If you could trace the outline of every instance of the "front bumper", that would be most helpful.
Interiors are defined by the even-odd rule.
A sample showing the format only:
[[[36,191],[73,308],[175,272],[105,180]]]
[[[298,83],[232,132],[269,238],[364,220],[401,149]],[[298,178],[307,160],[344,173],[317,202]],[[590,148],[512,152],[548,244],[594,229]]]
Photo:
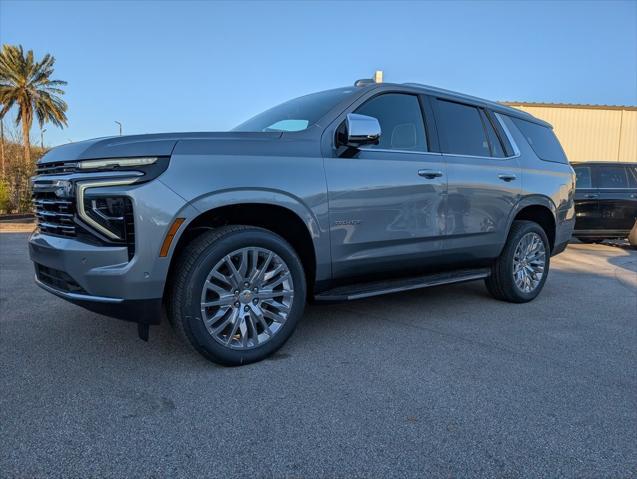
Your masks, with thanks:
[[[133,205],[135,236],[135,254],[130,260],[127,245],[104,245],[88,243],[79,238],[57,236],[37,231],[29,238],[29,254],[36,267],[36,283],[53,294],[93,311],[109,316],[141,323],[154,324],[159,322],[162,299],[171,257],[159,257],[159,252],[167,231],[175,217],[192,217],[195,212],[186,202],[158,180],[138,185],[96,188],[96,191],[111,194],[124,195],[130,198]]]
[[[99,314],[123,320],[144,324],[160,324],[162,315],[162,298],[139,300],[125,300],[121,298],[102,297],[78,293],[73,293],[59,290],[42,282],[36,275],[35,281],[38,286],[55,295],[72,303]]]

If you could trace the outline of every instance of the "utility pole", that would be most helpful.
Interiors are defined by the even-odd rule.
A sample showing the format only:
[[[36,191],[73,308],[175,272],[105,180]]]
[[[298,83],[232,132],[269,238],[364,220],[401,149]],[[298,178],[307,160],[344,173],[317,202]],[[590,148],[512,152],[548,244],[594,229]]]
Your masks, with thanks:
[[[115,123],[119,125],[119,136],[122,136],[122,123],[118,121],[115,121]]]
[[[44,150],[44,146],[43,139],[44,132],[48,131],[47,130],[46,128],[42,129],[41,130],[41,149]]]

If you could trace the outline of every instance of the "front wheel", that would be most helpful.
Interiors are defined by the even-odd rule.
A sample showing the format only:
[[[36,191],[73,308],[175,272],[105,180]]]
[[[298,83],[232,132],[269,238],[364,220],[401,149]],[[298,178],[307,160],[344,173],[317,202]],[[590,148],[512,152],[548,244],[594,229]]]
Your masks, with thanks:
[[[306,282],[302,264],[293,248],[281,237],[265,229],[247,226],[226,226],[203,234],[187,245],[177,261],[169,302],[169,316],[177,332],[206,358],[223,365],[240,365],[262,360],[280,348],[291,335],[303,313],[306,295]]]
[[[505,246],[501,254],[492,266],[491,274],[485,281],[488,291],[497,299],[517,303],[532,301],[539,294],[543,287],[549,271],[550,257],[550,248],[545,231],[537,223],[530,221],[515,221],[512,226]]]

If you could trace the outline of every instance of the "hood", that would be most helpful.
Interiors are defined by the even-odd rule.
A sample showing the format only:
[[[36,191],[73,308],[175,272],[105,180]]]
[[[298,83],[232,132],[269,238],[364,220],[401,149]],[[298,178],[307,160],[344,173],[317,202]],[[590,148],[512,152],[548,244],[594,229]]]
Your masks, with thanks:
[[[105,137],[61,145],[50,150],[39,160],[38,164],[89,159],[153,156],[170,156],[176,144],[181,140],[224,140],[259,141],[276,139],[281,137],[281,132],[203,132],[201,133],[169,133]]]

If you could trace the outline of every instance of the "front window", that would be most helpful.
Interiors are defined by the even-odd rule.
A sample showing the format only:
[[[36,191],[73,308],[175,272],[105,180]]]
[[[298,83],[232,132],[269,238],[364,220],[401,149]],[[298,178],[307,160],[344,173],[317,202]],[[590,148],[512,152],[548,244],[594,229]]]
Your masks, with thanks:
[[[382,132],[378,146],[371,145],[367,148],[422,151],[427,151],[427,144],[422,114],[418,98],[414,95],[394,93],[387,93],[372,98],[357,109],[356,113],[376,118],[379,122]]]
[[[263,112],[255,116],[234,128],[233,131],[257,132],[285,132],[302,131],[317,123],[329,111],[354,92],[354,88],[340,88],[307,95],[288,101]]]

